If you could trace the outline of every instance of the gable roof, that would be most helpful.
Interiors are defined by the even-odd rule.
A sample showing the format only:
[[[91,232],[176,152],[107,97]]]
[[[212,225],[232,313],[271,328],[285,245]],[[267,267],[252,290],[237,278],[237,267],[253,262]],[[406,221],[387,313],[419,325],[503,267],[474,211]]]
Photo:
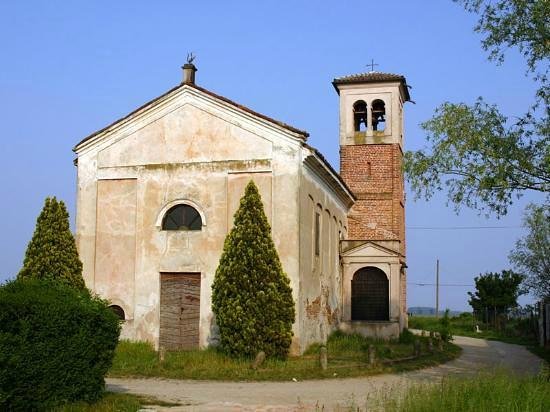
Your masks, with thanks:
[[[177,91],[186,87],[190,87],[206,94],[214,98],[222,101],[236,108],[261,119],[290,131],[298,135],[305,142],[309,136],[309,133],[257,112],[245,106],[239,104],[233,101],[194,84],[188,83],[182,83],[159,96],[149,101],[121,118],[120,118],[103,128],[87,136],[74,146],[73,151],[76,152],[81,145],[91,140],[102,133],[114,127],[138,113],[144,111],[162,99]]]
[[[149,109],[162,100],[184,88],[187,87],[197,90],[207,95],[230,105],[251,115],[290,131],[300,139],[303,146],[308,149],[312,155],[307,158],[305,162],[311,166],[314,165],[314,170],[326,180],[342,201],[349,208],[355,202],[356,198],[351,190],[331,165],[319,151],[306,143],[309,133],[257,112],[249,108],[194,84],[190,83],[183,83],[142,105],[133,111],[103,128],[91,134],[80,141],[72,150],[76,152],[84,144],[99,136],[103,133],[115,128],[125,121],[137,114],[142,113]],[[77,164],[77,158],[74,163]]]
[[[347,207],[350,208],[357,199],[353,192],[348,186],[340,175],[332,166],[319,150],[304,142],[303,146],[311,151],[312,155],[305,158],[304,163],[312,167],[313,170],[320,174],[333,183],[334,184],[329,184],[336,192]],[[322,167],[314,167],[317,165]]]
[[[354,74],[335,78],[332,83],[336,90],[339,92],[338,85],[347,84],[377,83],[394,82],[401,82],[406,101],[410,101],[409,87],[406,82],[406,78],[402,75],[390,73],[371,71],[372,72]]]
[[[292,132],[302,136],[304,142],[309,136],[309,132],[296,128],[281,121],[276,120],[270,117],[255,111],[245,106],[239,104],[231,100],[201,87],[193,84],[189,84],[190,86],[207,94],[213,97],[223,101],[240,109],[248,113],[258,117],[271,123],[273,123]]]

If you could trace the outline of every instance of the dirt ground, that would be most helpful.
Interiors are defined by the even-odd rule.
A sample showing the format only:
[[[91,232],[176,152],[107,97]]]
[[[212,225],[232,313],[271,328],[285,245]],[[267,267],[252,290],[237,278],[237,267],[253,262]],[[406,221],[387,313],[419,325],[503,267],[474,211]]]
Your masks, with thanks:
[[[543,362],[521,346],[494,341],[456,336],[454,342],[463,348],[463,352],[459,358],[439,366],[405,373],[380,375],[367,377],[293,382],[291,375],[288,382],[222,382],[158,379],[107,379],[107,387],[109,391],[149,395],[159,399],[181,403],[180,407],[164,408],[151,407],[151,410],[176,412],[185,411],[344,411],[352,408],[369,409],[374,397],[402,392],[409,384],[434,381],[449,375],[463,375],[498,368],[506,368],[520,374],[537,374]]]

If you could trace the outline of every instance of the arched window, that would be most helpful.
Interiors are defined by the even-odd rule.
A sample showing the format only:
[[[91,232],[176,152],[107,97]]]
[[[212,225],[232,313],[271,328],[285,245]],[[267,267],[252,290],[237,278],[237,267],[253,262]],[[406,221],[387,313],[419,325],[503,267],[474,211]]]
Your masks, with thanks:
[[[164,216],[162,223],[162,230],[175,230],[198,231],[202,230],[202,220],[198,211],[190,205],[184,204],[178,204],[169,209]]]
[[[374,131],[383,131],[385,128],[385,104],[383,100],[377,99],[372,102],[372,127]]]
[[[352,298],[351,302],[352,314],[352,320],[385,321],[389,320],[389,283],[386,274],[380,269],[373,267],[366,267],[360,269],[354,274],[351,287],[352,291]]]
[[[361,132],[367,130],[367,105],[364,101],[360,100],[355,102],[353,106],[354,118],[354,130],[357,132]]]
[[[314,230],[314,246],[315,256],[320,256],[321,244],[321,220],[322,206],[319,204],[317,204],[315,213]]]
[[[112,305],[108,307],[115,313],[115,314],[120,320],[124,321],[125,319],[125,315],[124,311],[120,306],[116,305]]]

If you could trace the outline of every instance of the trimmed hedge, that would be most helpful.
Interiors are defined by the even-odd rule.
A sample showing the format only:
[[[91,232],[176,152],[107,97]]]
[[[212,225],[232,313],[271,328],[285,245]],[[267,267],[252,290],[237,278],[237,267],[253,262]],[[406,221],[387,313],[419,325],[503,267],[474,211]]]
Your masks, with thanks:
[[[66,285],[35,279],[25,280],[21,279],[0,286],[0,410],[28,411],[33,410],[47,410],[64,403],[80,400],[92,402],[100,398],[105,386],[104,377],[112,362],[120,331],[119,320],[109,308],[107,302],[91,295],[87,290],[79,291]]]

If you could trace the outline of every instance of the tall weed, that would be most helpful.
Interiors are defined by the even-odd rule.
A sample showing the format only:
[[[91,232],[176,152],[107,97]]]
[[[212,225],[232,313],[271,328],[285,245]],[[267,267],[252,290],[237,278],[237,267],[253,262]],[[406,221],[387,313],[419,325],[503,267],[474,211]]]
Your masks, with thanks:
[[[441,383],[434,385],[415,385],[408,390],[403,398],[384,400],[383,410],[395,412],[426,412],[431,411],[464,412],[484,411],[535,412],[550,411],[550,383],[541,377],[521,377],[501,371],[494,374],[481,374],[475,377],[459,377],[445,378]]]

